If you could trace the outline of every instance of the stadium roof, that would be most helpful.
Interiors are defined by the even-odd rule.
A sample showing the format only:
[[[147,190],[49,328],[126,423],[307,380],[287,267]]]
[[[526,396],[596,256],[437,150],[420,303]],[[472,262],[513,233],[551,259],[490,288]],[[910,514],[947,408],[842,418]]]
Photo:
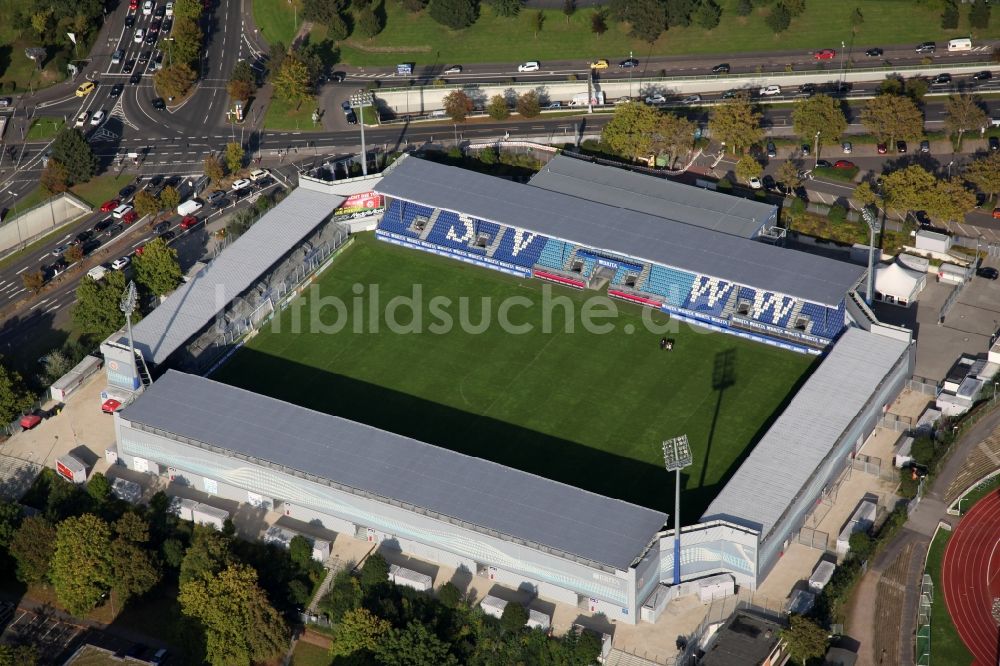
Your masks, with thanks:
[[[855,328],[848,328],[826,357],[709,506],[700,520],[724,519],[757,528],[766,536],[834,447],[839,439],[907,349],[910,343]]]
[[[831,307],[839,306],[847,292],[857,284],[865,270],[860,266],[745,239],[706,229],[513,182],[463,169],[407,156],[396,161],[375,190],[388,196],[464,214],[599,249],[806,300]]]
[[[599,495],[482,459],[472,457],[194,375],[170,370],[120,413],[123,419],[330,480],[334,483],[406,503],[508,535],[623,570],[629,566],[666,522],[667,514]]]
[[[271,267],[298,245],[343,201],[345,197],[297,188],[245,232],[193,279],[179,287],[160,305],[133,327],[134,344],[148,362],[161,363],[202,329],[234,299],[249,288]]]
[[[595,202],[644,213],[666,219],[745,238],[755,237],[769,220],[776,219],[777,206],[688,185],[625,169],[603,166],[580,159],[560,155],[555,157],[529,181],[529,185]]]

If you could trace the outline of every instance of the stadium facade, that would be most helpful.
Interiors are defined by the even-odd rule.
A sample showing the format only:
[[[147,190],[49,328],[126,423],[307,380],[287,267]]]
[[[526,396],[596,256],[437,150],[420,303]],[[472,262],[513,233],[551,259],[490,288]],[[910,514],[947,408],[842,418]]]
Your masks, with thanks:
[[[727,574],[751,590],[767,575],[832,479],[843,470],[912,372],[913,349],[905,330],[883,335],[876,326],[857,327],[845,305],[864,274],[859,267],[778,247],[769,241],[774,217],[768,205],[736,206],[712,192],[657,190],[645,177],[617,179],[618,170],[554,161],[536,184],[518,184],[406,157],[382,177],[330,184],[303,178],[301,186],[212,263],[191,286],[182,287],[136,329],[136,346],[161,377],[115,416],[118,459],[125,466],[226,499],[270,509],[504,585],[632,623],[656,619],[668,601],[708,575]],[[365,223],[383,240],[525,277],[539,277],[577,288],[605,288],[613,296],[657,308],[709,328],[825,357],[696,524],[684,528],[680,561],[682,585],[671,587],[675,563],[665,514],[260,395],[176,370],[208,331],[230,326],[228,298],[267,297],[268,313],[276,312],[298,294],[296,289],[275,295],[259,288],[261,281],[296,254],[314,252],[312,241],[344,201],[350,188],[371,190],[383,197],[384,209]],[[602,172],[588,198],[570,193],[594,168]],[[116,385],[141,384],[124,361],[116,364]],[[226,284],[229,266],[245,266],[237,285]],[[254,262],[254,242],[274,243]],[[280,233],[298,220],[301,225],[291,241]],[[105,344],[120,354],[124,340],[116,336]],[[222,289],[227,298],[206,298]]]

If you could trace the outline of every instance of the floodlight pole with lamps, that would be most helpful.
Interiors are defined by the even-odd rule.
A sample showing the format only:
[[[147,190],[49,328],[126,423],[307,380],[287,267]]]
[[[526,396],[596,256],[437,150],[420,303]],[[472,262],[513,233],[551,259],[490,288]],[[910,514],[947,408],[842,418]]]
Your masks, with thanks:
[[[668,472],[672,471],[676,472],[675,485],[674,531],[673,585],[680,585],[680,504],[681,470],[693,464],[693,458],[688,440],[687,435],[682,435],[662,442],[662,448],[665,468]]]
[[[954,163],[954,159],[947,164],[948,174],[949,181],[951,178],[951,168]]]
[[[634,68],[632,62],[633,57],[633,53],[630,49],[629,56],[629,96],[631,100],[633,91],[632,82],[632,71]]]
[[[867,205],[861,209],[862,213],[862,217],[870,229],[870,238],[866,298],[867,305],[871,306],[873,302],[874,278],[875,233],[878,225],[878,220]]]
[[[131,325],[131,316],[135,309],[137,302],[137,292],[134,281],[130,281],[122,295],[119,306],[126,319],[130,358],[133,378],[138,379],[138,370],[135,358],[135,351]]]
[[[822,131],[817,131],[815,136],[814,149],[814,168],[818,166],[818,155],[819,157],[818,148],[819,139]]]
[[[360,127],[361,137],[363,175],[368,176],[367,161],[367,153],[365,141],[365,136],[363,114],[363,107],[373,105],[373,97],[372,93],[364,91],[359,91],[351,96],[351,106],[360,109],[358,116],[358,123]]]

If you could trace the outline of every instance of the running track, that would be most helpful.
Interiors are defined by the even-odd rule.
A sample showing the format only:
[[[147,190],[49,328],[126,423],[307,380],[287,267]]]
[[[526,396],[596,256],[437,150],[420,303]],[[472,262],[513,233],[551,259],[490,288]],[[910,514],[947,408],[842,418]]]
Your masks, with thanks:
[[[947,545],[942,566],[942,581],[947,608],[961,637],[973,655],[975,666],[998,666],[998,627],[992,616],[991,608],[993,598],[1000,597],[1000,490],[981,499],[960,521]]]

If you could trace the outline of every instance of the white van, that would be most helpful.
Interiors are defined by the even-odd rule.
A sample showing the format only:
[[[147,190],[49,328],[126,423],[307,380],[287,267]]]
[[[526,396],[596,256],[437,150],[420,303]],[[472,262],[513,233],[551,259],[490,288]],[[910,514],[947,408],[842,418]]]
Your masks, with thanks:
[[[972,49],[972,40],[968,38],[951,39],[948,44],[948,51],[967,51]]]
[[[178,205],[176,212],[182,217],[194,213],[202,207],[202,203],[196,199],[189,199]]]

